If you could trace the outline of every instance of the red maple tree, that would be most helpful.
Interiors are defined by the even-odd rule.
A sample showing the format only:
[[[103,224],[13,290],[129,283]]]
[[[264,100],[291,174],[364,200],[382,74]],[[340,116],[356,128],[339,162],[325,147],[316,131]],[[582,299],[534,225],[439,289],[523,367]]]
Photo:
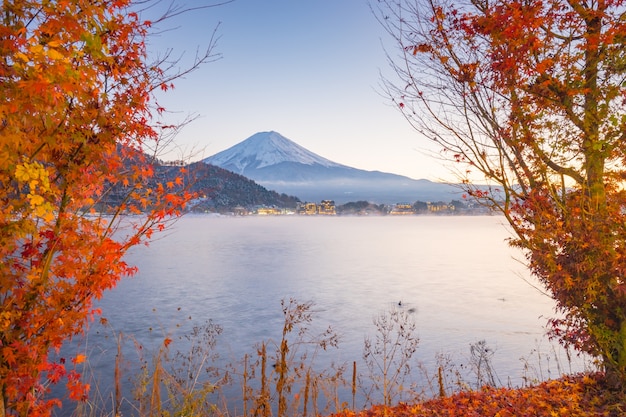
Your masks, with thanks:
[[[399,47],[399,55],[388,54],[400,81],[386,80],[387,91],[412,125],[426,137],[440,145],[450,160],[463,165],[459,173],[465,193],[505,215],[516,236],[511,242],[525,251],[530,269],[554,299],[561,317],[552,320],[552,336],[600,359],[609,379],[619,386],[626,382],[626,198],[623,188],[626,171],[626,18],[624,0],[476,0],[464,1],[431,0],[423,2],[381,0],[375,14]]]
[[[148,240],[154,231],[162,229],[168,217],[180,214],[189,195],[179,193],[153,179],[153,166],[146,152],[158,143],[163,127],[156,117],[160,110],[153,92],[170,89],[172,81],[182,73],[171,73],[165,61],[149,62],[144,44],[152,23],[142,20],[129,0],[67,1],[3,1],[0,21],[0,415],[48,415],[59,400],[45,398],[48,384],[66,380],[71,399],[85,399],[89,387],[83,384],[72,366],[86,359],[79,354],[70,363],[50,362],[48,353],[82,331],[86,322],[96,314],[92,302],[117,283],[120,278],[134,274],[135,268],[124,261],[123,256],[129,248]],[[213,58],[209,49],[189,66],[190,70]]]

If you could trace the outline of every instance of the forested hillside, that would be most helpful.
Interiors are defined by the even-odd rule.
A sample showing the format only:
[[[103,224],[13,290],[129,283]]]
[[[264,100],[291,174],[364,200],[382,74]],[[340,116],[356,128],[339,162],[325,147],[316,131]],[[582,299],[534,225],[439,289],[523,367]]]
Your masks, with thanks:
[[[189,210],[194,211],[213,211],[218,212],[229,211],[235,207],[250,208],[256,206],[260,206],[288,208],[295,208],[298,201],[297,197],[287,195],[268,190],[251,180],[245,177],[215,166],[201,162],[196,162],[185,167],[186,172],[183,177],[187,183],[180,185],[189,191],[197,194],[198,198],[192,201]],[[156,169],[156,176],[166,183],[180,175],[181,167],[158,165]]]

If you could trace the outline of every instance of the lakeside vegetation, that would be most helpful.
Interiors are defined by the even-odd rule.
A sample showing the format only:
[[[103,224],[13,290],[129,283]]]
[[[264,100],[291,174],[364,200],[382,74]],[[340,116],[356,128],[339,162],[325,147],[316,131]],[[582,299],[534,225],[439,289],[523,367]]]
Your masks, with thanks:
[[[482,340],[468,346],[469,355],[466,363],[454,363],[449,356],[441,353],[433,369],[425,368],[419,356],[419,340],[411,311],[394,307],[373,317],[372,334],[365,335],[362,358],[345,363],[328,362],[339,342],[334,329],[315,322],[314,304],[291,299],[282,301],[283,324],[277,340],[260,340],[249,353],[235,361],[221,359],[218,346],[222,328],[212,321],[193,326],[189,334],[163,333],[155,350],[147,350],[131,337],[126,342],[135,346],[136,353],[121,348],[125,341],[119,333],[111,332],[118,349],[109,366],[114,372],[114,383],[104,385],[102,379],[88,379],[94,375],[89,359],[80,365],[86,382],[91,385],[92,395],[76,404],[76,410],[61,410],[77,417],[100,416],[264,416],[412,416],[494,415],[511,416],[542,415],[617,415],[623,395],[604,388],[601,373],[594,371],[591,364],[588,373],[562,376],[572,366],[552,352],[537,352],[525,359],[527,370],[520,388],[501,382],[491,362],[495,352]],[[131,358],[140,358],[132,374],[128,369]],[[558,376],[555,380],[544,380],[549,373]]]
[[[486,416],[509,417],[529,416],[608,417],[619,417],[626,413],[626,396],[621,392],[613,392],[605,383],[604,375],[599,373],[564,376],[557,380],[547,381],[533,386],[518,389],[486,387],[473,391],[464,391],[452,395],[413,404],[405,403],[390,407],[382,405],[375,406],[368,410],[360,411],[347,410],[330,415],[334,417],[450,417]]]

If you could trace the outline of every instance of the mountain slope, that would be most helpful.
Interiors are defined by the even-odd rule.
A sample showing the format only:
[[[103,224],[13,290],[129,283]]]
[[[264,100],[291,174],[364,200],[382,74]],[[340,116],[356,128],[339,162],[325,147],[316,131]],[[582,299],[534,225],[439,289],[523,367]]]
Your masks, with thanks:
[[[154,160],[151,164],[155,175],[141,186],[156,188],[159,183],[168,187],[168,191],[179,193],[186,191],[199,196],[187,205],[187,210],[203,212],[232,212],[233,208],[241,207],[252,209],[257,206],[288,208],[296,209],[299,200],[295,197],[271,191],[249,179],[243,176],[213,165],[209,165],[202,162],[196,162],[183,166],[173,165]],[[112,184],[100,201],[97,209],[106,212],[112,207],[118,207],[126,201],[134,185]],[[127,170],[131,170],[134,160],[125,160]],[[182,179],[182,184],[178,185],[177,178]]]
[[[203,162],[221,167],[249,178],[269,189],[295,196],[304,201],[319,201],[325,199],[335,200],[337,204],[361,200],[390,204],[402,201],[448,201],[458,197],[456,189],[447,184],[436,183],[426,180],[414,180],[404,176],[376,171],[366,171],[336,163],[311,152],[276,132],[258,132],[236,145],[203,160]]]
[[[212,211],[221,212],[230,211],[233,207],[241,206],[249,209],[258,206],[289,208],[295,208],[298,202],[297,198],[271,191],[249,179],[245,177],[219,167],[200,162],[196,162],[185,167],[185,173],[181,174],[180,167],[157,165],[155,178],[164,182],[172,181],[178,176],[182,176],[190,192],[198,193],[199,198],[191,203],[189,208],[194,211]]]
[[[308,166],[318,166],[327,168],[343,166],[324,158],[308,150],[274,131],[257,133],[236,145],[224,151],[205,159],[204,162],[224,168],[236,173],[247,176],[246,173],[253,173],[264,168],[270,167],[290,162]]]

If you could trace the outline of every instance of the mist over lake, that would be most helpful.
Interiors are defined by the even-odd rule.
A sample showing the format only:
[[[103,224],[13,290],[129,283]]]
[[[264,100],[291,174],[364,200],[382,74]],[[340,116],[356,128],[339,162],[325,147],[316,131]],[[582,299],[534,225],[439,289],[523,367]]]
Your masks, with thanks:
[[[564,353],[544,336],[547,317],[553,316],[554,302],[532,285],[537,285],[524,267],[521,254],[507,245],[506,239],[511,237],[502,217],[494,216],[312,217],[298,216],[260,217],[229,217],[187,215],[147,247],[135,248],[126,259],[140,268],[137,276],[122,281],[98,303],[111,329],[131,336],[148,351],[159,346],[166,334],[173,336],[175,349],[178,338],[194,326],[210,320],[223,327],[216,349],[224,362],[238,362],[247,353],[255,353],[255,343],[270,339],[279,340],[283,321],[280,300],[314,301],[314,325],[322,329],[330,326],[339,334],[339,349],[328,349],[321,361],[340,363],[362,360],[364,336],[375,336],[374,317],[392,309],[405,310],[415,322],[420,344],[412,360],[434,370],[437,355],[447,355],[457,364],[468,363],[470,344],[483,340],[494,351],[493,366],[501,383],[505,385],[522,385],[524,376],[547,379],[571,370]],[[95,374],[112,372],[115,342],[99,324],[93,324],[88,335],[87,349]],[[134,353],[125,353],[126,359],[132,363]],[[126,343],[125,350],[134,351],[133,343]],[[546,362],[540,365],[537,361],[538,352]],[[581,363],[575,363],[573,371],[582,370]],[[524,368],[527,360],[534,368]]]

